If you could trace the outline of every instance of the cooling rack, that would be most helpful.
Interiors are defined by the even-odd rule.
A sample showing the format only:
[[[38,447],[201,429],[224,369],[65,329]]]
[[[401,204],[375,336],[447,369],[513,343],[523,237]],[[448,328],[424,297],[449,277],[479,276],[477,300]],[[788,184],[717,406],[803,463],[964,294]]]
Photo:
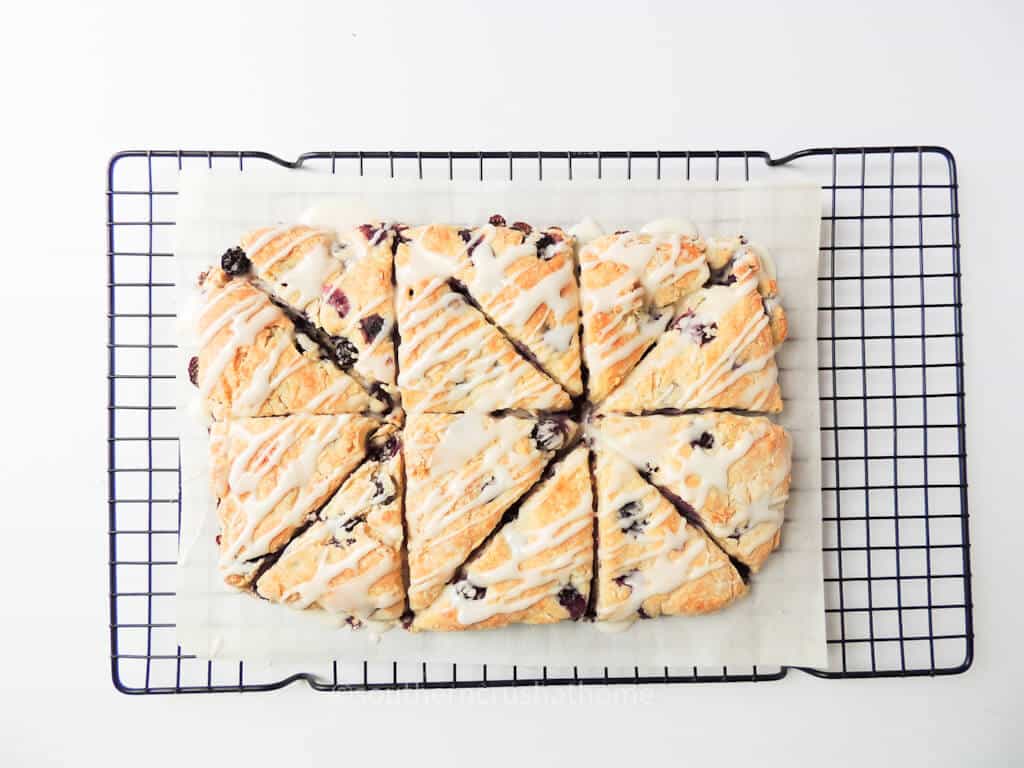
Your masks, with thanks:
[[[119,691],[141,694],[271,690],[300,680],[323,691],[756,681],[780,680],[790,669],[674,667],[588,668],[323,662],[318,668],[285,669],[250,663],[200,660],[176,644],[173,605],[180,522],[180,471],[174,409],[174,226],[178,173],[185,167],[233,167],[242,171],[271,165],[342,174],[404,178],[591,178],[755,181],[769,177],[773,166],[789,166],[821,183],[823,211],[819,275],[819,340],[823,462],[824,554],[828,667],[800,671],[826,678],[952,675],[968,669],[974,656],[966,472],[958,186],[954,156],[939,146],[814,148],[775,158],[762,151],[525,152],[521,151],[385,152],[310,152],[291,162],[261,151],[121,151],[110,160],[107,179],[109,594],[112,680]]]

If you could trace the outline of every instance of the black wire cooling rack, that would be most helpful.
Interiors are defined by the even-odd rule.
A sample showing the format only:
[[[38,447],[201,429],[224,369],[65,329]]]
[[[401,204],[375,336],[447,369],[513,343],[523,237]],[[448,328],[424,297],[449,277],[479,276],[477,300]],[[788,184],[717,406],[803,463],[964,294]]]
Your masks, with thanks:
[[[173,605],[180,522],[180,469],[174,415],[174,259],[171,242],[179,171],[187,167],[232,167],[244,170],[269,164],[341,174],[411,178],[671,178],[752,182],[767,177],[772,166],[789,166],[819,181],[824,192],[819,276],[819,335],[824,499],[824,556],[829,666],[806,673],[834,678],[957,674],[969,668],[974,654],[967,509],[958,194],[955,158],[940,147],[812,148],[774,159],[764,151],[680,152],[312,152],[290,162],[260,151],[126,151],[111,158],[107,186],[109,325],[109,545],[111,670],[115,687],[130,694],[269,690],[302,679],[318,691],[778,680],[788,668],[573,668],[325,662],[319,669],[283,670],[246,662],[204,662],[176,644]]]

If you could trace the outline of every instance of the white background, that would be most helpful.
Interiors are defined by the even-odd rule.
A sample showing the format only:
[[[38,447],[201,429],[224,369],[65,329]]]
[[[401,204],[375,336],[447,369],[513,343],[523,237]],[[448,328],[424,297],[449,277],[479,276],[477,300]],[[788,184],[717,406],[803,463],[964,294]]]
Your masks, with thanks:
[[[5,404],[0,452],[5,494],[0,521],[0,582],[5,586],[0,637],[0,765],[288,761],[354,763],[366,758],[456,764],[673,761],[677,763],[852,764],[1005,765],[1024,759],[1017,698],[1022,688],[1020,567],[1013,544],[1020,524],[1020,378],[1024,372],[1016,309],[1024,297],[1013,267],[1019,268],[1022,67],[1019,47],[1024,15],[1010,4],[848,3],[841,14],[822,3],[702,3],[688,9],[674,3],[428,2],[392,9],[385,2],[274,5],[182,1],[162,4],[26,4],[7,11],[0,31],[3,239],[2,321],[7,344],[0,390]],[[660,688],[321,695],[296,686],[276,695],[131,697],[115,693],[109,681],[106,585],[104,171],[109,154],[123,148],[265,149],[286,157],[311,149],[537,149],[760,148],[779,154],[807,146],[940,143],[954,150],[960,165],[968,404],[968,445],[977,641],[975,665],[966,675],[945,679],[822,682],[794,672],[783,683]]]

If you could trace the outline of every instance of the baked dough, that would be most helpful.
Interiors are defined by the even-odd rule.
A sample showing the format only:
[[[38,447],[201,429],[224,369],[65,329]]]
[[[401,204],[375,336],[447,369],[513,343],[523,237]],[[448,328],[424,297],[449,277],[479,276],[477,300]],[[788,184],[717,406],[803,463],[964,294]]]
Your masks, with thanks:
[[[280,417],[237,419],[213,423],[210,433],[211,487],[218,500],[217,513],[220,524],[219,544],[220,552],[219,567],[227,583],[236,587],[248,586],[264,565],[265,557],[282,549],[365,457],[367,437],[381,424],[377,419],[356,415],[301,415]]]
[[[446,585],[434,603],[416,615],[412,628],[438,630],[483,629],[502,627],[512,623],[540,624],[580,618],[586,609],[592,576],[593,522],[592,494],[587,449],[580,445],[554,466],[552,473],[523,500],[514,519],[507,523],[461,568],[455,581]]]
[[[376,398],[371,398],[360,384],[330,361],[322,358],[314,343],[303,340],[292,322],[265,294],[243,278],[233,278],[218,268],[202,275],[200,301],[194,316],[199,353],[189,365],[189,375],[199,389],[200,399],[214,419],[249,416],[273,416],[299,412],[326,413],[359,412],[367,410],[382,411],[386,405]]]
[[[725,551],[756,572],[779,543],[791,478],[791,440],[786,430],[763,417],[710,413],[674,416],[662,415],[635,417],[608,415],[598,419],[595,440],[603,449],[617,452],[659,487],[672,494],[678,506],[699,521]]]
[[[404,405],[410,411],[436,412],[489,411],[512,408],[557,411],[571,408],[571,399],[565,390],[528,360],[515,347],[460,290],[456,277],[464,244],[455,227],[435,225],[402,231],[396,254],[398,328],[400,335],[398,380]]]
[[[718,610],[746,593],[746,586],[727,556],[693,522],[688,522],[660,492],[645,481],[631,464],[614,452],[598,449],[596,453],[594,471],[597,500],[598,529],[596,619],[601,622],[630,622],[638,618],[651,618],[661,615],[698,614]]]
[[[407,471],[406,512],[408,542],[409,600],[412,611],[419,611],[432,604],[468,557],[498,525],[504,513],[537,482],[546,464],[571,435],[574,426],[568,420],[488,416],[474,412],[459,414],[409,414],[404,440]]]
[[[674,321],[659,337],[654,349],[626,376],[623,384],[602,404],[602,411],[638,412],[665,409],[729,408],[773,413],[783,410],[774,351],[786,337],[786,317],[776,299],[776,284],[768,262],[740,237],[727,240],[708,240],[707,256],[712,276],[708,285],[683,297],[677,305]]]
[[[383,223],[363,225],[339,234],[300,225],[260,228],[242,236],[241,245],[252,266],[252,273],[262,286],[325,334],[324,344],[335,351],[341,364],[351,369],[367,383],[395,384],[394,313],[394,289],[392,279],[392,255],[393,231]]]
[[[656,233],[625,231],[596,238],[580,250],[583,341],[583,356],[589,372],[588,395],[591,402],[599,403],[615,390],[673,319],[673,305],[683,296],[699,288],[709,277],[703,241],[683,232],[662,232]]]
[[[356,625],[367,623],[374,625],[395,623],[404,612],[405,590],[402,578],[402,506],[404,494],[404,477],[400,439],[394,425],[385,425],[370,439],[369,458],[347,478],[310,527],[289,543],[278,560],[259,578],[255,588],[261,597],[299,609],[318,608]]]

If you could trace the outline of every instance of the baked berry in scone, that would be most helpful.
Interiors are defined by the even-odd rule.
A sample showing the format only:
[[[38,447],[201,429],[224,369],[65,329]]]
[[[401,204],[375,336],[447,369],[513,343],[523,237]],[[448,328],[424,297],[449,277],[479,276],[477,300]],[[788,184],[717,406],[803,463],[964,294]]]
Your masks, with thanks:
[[[550,475],[531,491],[515,511],[515,516],[476,552],[430,606],[417,612],[412,629],[449,630],[496,628],[513,623],[541,624],[580,618],[586,609],[592,575],[593,519],[592,498],[587,448],[580,445],[553,466]]]
[[[660,492],[644,480],[630,463],[613,452],[599,449],[595,453],[594,473],[597,498],[598,529],[596,619],[603,622],[625,622],[662,615],[697,614],[718,610],[744,594],[747,588],[730,560],[698,526],[686,520]]]
[[[300,225],[256,229],[241,238],[241,249],[251,266],[251,275],[279,300],[312,324],[339,364],[369,384],[393,385],[395,381],[394,312],[392,273],[392,255],[393,231],[382,223],[365,225],[337,234]]]
[[[419,612],[434,602],[468,557],[498,525],[504,513],[537,482],[549,460],[573,434],[576,426],[564,418],[491,417],[473,411],[462,414],[409,414],[404,435],[406,470],[406,527],[408,539],[409,599],[411,610]]]
[[[400,439],[394,426],[386,424],[370,438],[367,460],[349,476],[309,527],[288,544],[278,560],[259,577],[255,589],[261,597],[299,609],[318,608],[354,625],[392,623],[402,616],[406,592],[402,580],[402,507],[404,479]]]
[[[698,519],[726,552],[756,571],[772,551],[778,547],[791,478],[791,440],[785,429],[764,418],[710,412],[701,414],[673,416],[661,415],[638,417],[607,415],[597,420],[596,439],[599,445],[626,458],[654,484],[671,494],[684,511]]]
[[[368,436],[381,424],[377,419],[355,415],[303,415],[278,417],[235,419],[213,423],[210,434],[211,487],[218,501],[220,570],[229,586],[248,587],[269,554],[279,552],[362,461],[366,453]]]
[[[410,411],[434,412],[489,411],[502,409],[569,410],[572,401],[564,389],[525,357],[501,331],[491,324],[455,276],[464,263],[466,245],[457,228],[434,225],[402,231],[395,258],[397,284],[396,299],[400,337],[398,381],[404,404]]]
[[[776,413],[783,409],[774,352],[786,337],[786,317],[775,300],[776,287],[769,261],[740,238],[707,241],[707,259],[712,274],[706,286],[684,296],[676,305],[675,318],[647,356],[627,375],[623,383],[602,405],[602,410],[636,412],[663,409],[729,408]]]
[[[200,277],[200,305],[196,309],[194,325],[200,354],[189,363],[189,377],[199,389],[200,400],[213,418],[280,415],[297,412],[334,413],[384,409],[384,403],[370,397],[363,387],[331,361],[322,357],[316,344],[297,331],[293,323],[265,294],[243,278],[234,278],[222,269],[214,269]]]
[[[588,397],[594,404],[603,401],[621,382],[673,320],[673,305],[683,296],[699,288],[709,277],[704,243],[685,232],[639,232],[626,231],[597,238],[579,250],[584,357],[589,372]]]
[[[487,316],[573,397],[582,393],[579,333],[579,294],[574,271],[574,239],[558,227],[540,230],[520,221],[505,227],[499,220],[498,225],[488,224],[471,230],[448,228],[432,231],[429,237],[437,239],[432,247],[454,252],[461,262],[456,277]]]

